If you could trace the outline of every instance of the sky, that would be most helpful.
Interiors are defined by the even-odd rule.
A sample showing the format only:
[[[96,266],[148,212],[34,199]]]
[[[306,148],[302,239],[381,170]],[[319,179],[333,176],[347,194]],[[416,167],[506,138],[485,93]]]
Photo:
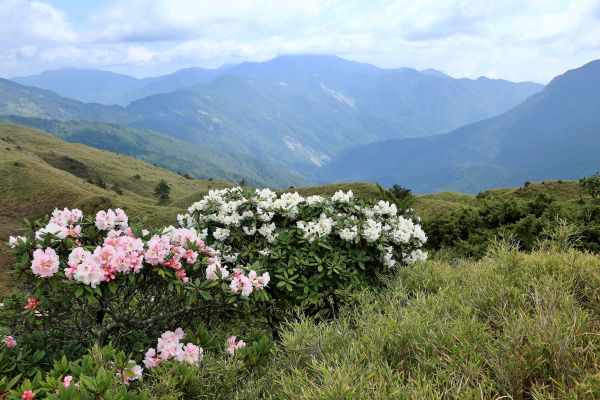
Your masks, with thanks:
[[[554,76],[600,57],[600,0],[337,0],[71,0],[0,0],[0,77],[11,77],[38,73],[45,70],[68,67],[104,69],[139,77],[160,75],[191,66],[211,68],[224,64],[248,61],[264,61],[283,54],[334,54],[347,59],[370,63],[384,68],[411,67],[419,69],[434,68],[456,77],[476,78],[482,76],[519,81],[527,80],[546,83]]]

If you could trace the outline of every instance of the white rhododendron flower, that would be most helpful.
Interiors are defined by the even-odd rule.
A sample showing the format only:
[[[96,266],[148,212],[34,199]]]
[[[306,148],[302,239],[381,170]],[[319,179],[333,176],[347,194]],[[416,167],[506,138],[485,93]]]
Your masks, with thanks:
[[[201,238],[212,238],[214,248],[222,251],[225,259],[239,263],[247,262],[236,255],[245,253],[248,245],[256,255],[267,258],[282,252],[272,251],[280,246],[279,235],[284,231],[286,240],[293,240],[298,233],[309,243],[322,242],[330,246],[336,241],[342,242],[331,247],[360,245],[364,252],[369,248],[375,249],[377,262],[388,269],[400,263],[409,264],[426,258],[426,253],[419,250],[427,240],[418,220],[410,211],[401,216],[396,204],[383,200],[371,203],[356,198],[352,191],[337,191],[330,197],[318,195],[304,197],[295,191],[279,194],[269,189],[257,189],[252,192],[237,187],[213,191],[189,207],[188,214],[178,216],[179,224],[184,227],[197,229]],[[233,286],[240,292],[244,287],[245,279],[239,278]],[[211,267],[211,278],[216,271],[215,267]]]
[[[356,226],[351,226],[353,227],[345,228],[341,229],[338,233],[340,237],[344,240],[349,241],[353,241],[356,237],[358,234],[358,227]]]

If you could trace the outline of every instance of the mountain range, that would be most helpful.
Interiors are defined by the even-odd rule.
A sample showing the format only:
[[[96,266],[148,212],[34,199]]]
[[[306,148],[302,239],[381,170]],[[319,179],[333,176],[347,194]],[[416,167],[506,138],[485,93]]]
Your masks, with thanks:
[[[139,79],[103,71],[68,69],[48,72],[33,76],[0,81],[0,114],[66,121],[74,120],[118,124],[126,129],[133,128],[148,130],[217,152],[224,152],[271,166],[272,170],[285,172],[289,177],[274,177],[280,187],[289,183],[300,184],[309,181],[316,182],[321,170],[331,159],[349,148],[384,140],[426,136],[447,132],[458,127],[502,113],[544,88],[540,84],[528,82],[517,83],[485,78],[473,79],[456,79],[432,69],[420,71],[409,68],[385,69],[332,56],[282,56],[266,62],[258,63],[249,62],[210,70],[198,68],[185,69],[160,77]],[[126,106],[99,104],[100,102],[125,104],[130,100],[135,100]],[[58,94],[22,84],[33,85],[53,90]],[[99,103],[85,103],[60,95]],[[224,177],[219,170],[214,176]]]
[[[497,116],[467,125],[446,134],[402,140],[390,140],[356,147],[339,155],[320,171],[320,179],[327,181],[376,181],[384,185],[401,184],[421,193],[451,190],[472,193],[488,188],[520,185],[527,181],[551,179],[572,179],[595,173],[600,167],[600,59],[568,72],[553,79],[544,89],[508,111]]]

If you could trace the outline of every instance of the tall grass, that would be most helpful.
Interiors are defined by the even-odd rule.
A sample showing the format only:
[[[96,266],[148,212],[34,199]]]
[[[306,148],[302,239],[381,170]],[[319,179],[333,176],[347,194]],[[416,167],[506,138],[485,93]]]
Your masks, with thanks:
[[[315,324],[306,320],[290,324],[282,335],[282,343],[271,370],[273,377],[270,387],[264,389],[266,397],[282,399],[370,399],[489,398],[538,399],[600,398],[600,258],[572,250],[549,249],[527,254],[500,245],[486,258],[478,262],[464,262],[452,265],[442,262],[429,262],[402,271],[382,297],[364,293],[356,306],[345,310],[340,318],[332,322]]]

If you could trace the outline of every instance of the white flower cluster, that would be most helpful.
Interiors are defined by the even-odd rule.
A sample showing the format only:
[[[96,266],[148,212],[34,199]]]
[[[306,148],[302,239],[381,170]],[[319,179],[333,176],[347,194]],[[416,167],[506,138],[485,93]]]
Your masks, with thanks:
[[[297,225],[304,233],[304,238],[312,242],[316,239],[327,236],[330,234],[334,225],[334,221],[326,216],[325,214],[321,214],[319,220],[306,222],[302,221],[298,221]]]
[[[224,257],[235,259],[239,251],[244,251],[244,245],[251,244],[263,256],[268,256],[275,245],[281,232],[298,229],[303,238],[310,242],[326,240],[346,243],[346,246],[358,245],[362,242],[376,247],[381,263],[388,267],[394,267],[399,261],[408,264],[426,259],[427,254],[420,250],[427,238],[417,220],[399,215],[396,205],[382,200],[370,206],[355,198],[352,192],[338,191],[328,198],[323,196],[315,195],[304,197],[297,193],[284,193],[280,195],[268,189],[245,192],[240,187],[220,190],[212,190],[203,198],[189,207],[188,214],[177,216],[181,226],[195,229],[206,238],[207,242],[222,252]]]

